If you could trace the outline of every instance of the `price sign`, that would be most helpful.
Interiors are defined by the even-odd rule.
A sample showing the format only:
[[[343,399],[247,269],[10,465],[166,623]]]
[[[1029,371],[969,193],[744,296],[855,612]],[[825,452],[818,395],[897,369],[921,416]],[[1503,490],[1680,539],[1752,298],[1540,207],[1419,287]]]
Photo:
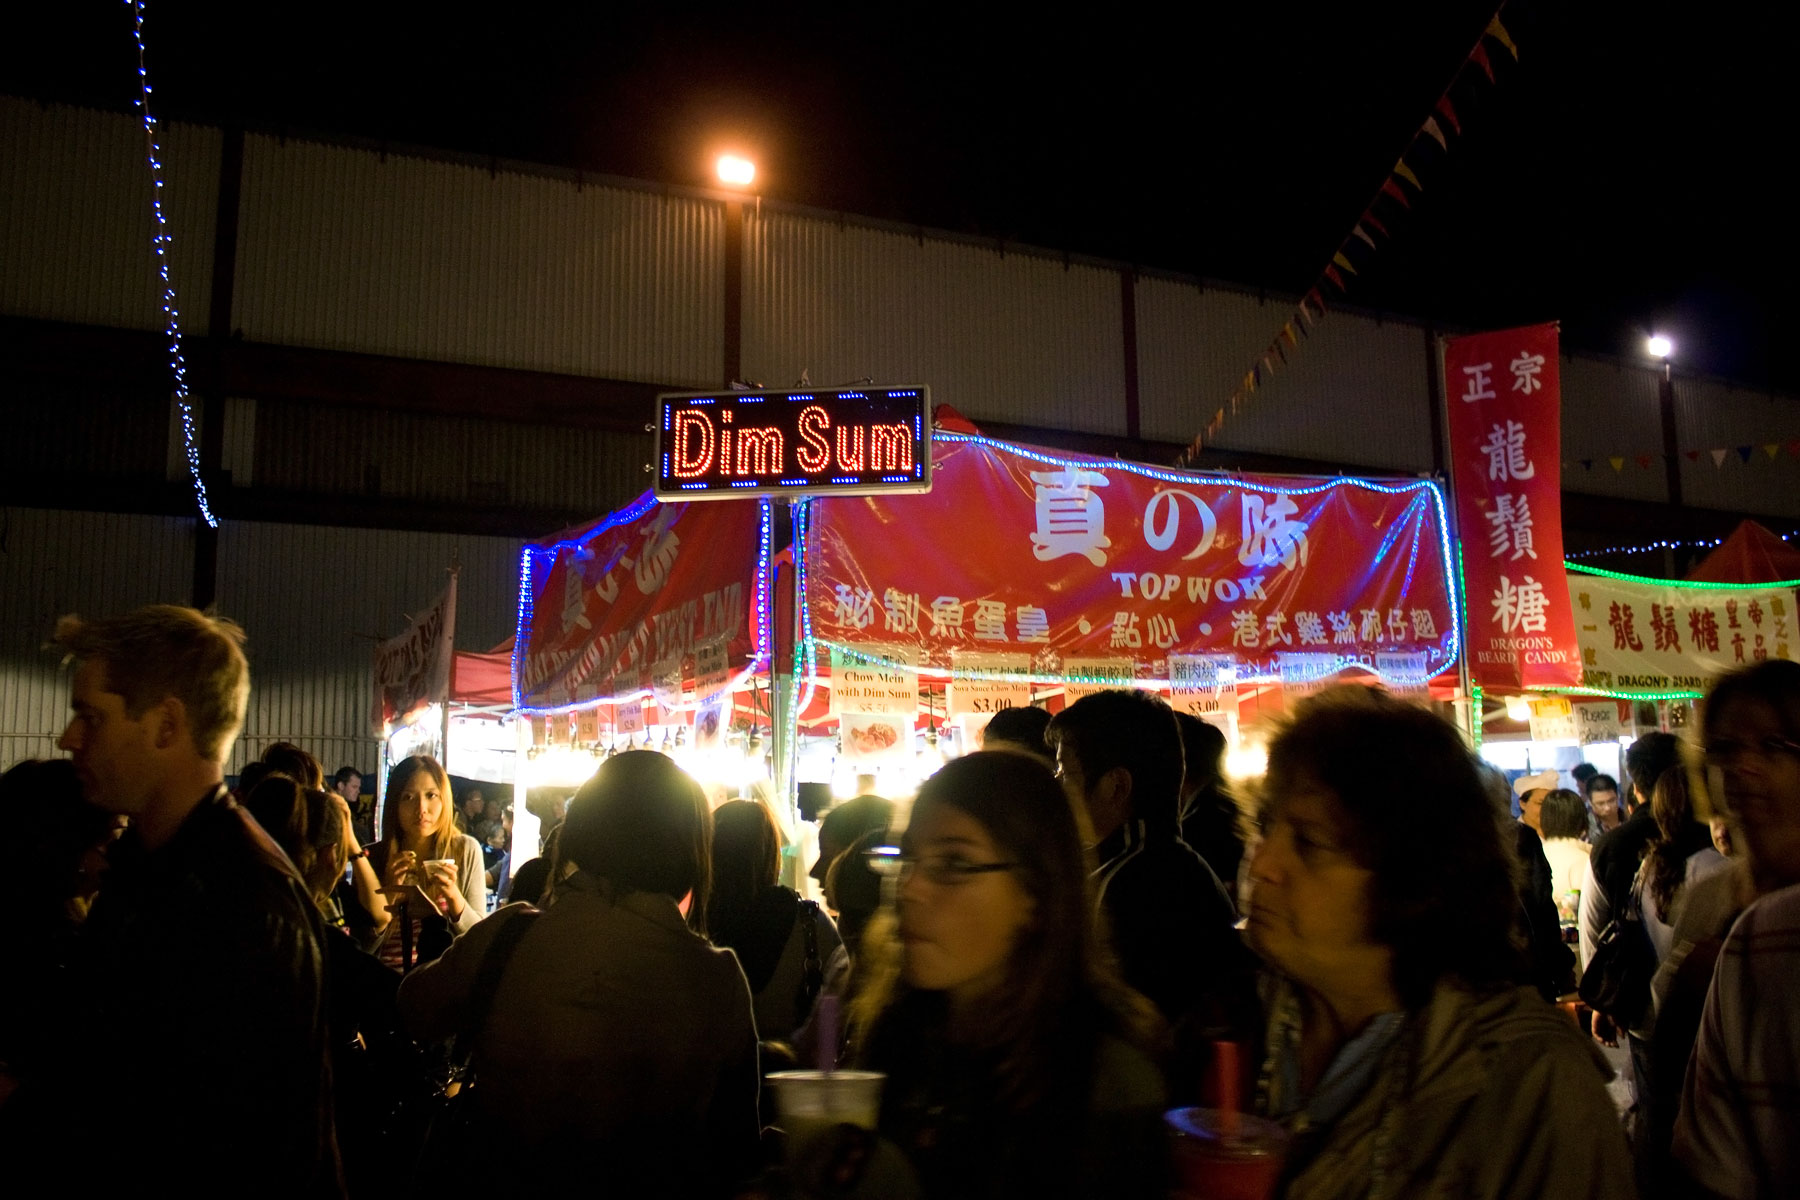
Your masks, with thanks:
[[[973,678],[956,678],[949,684],[947,710],[951,716],[963,714],[991,714],[1008,707],[1025,707],[1031,704],[1030,686],[1027,682],[977,676]],[[980,654],[958,654],[954,659],[957,669],[981,672],[1026,674],[1030,667],[1030,657],[1026,655]]]
[[[1578,740],[1576,721],[1571,702],[1565,698],[1545,698],[1530,700],[1531,715],[1528,721],[1533,741],[1577,744]]]
[[[1135,664],[1131,659],[1093,658],[1069,658],[1064,661],[1063,668],[1066,675],[1080,677],[1080,681],[1070,680],[1064,683],[1066,703],[1071,704],[1083,697],[1105,690],[1128,689],[1134,686]]]
[[[830,710],[833,716],[845,713],[885,713],[905,715],[914,713],[918,706],[918,688],[916,672],[904,668],[876,664],[833,650],[831,658]]]
[[[1579,741],[1583,745],[1616,740],[1625,730],[1619,716],[1619,703],[1611,700],[1600,702],[1574,704],[1574,709]]]

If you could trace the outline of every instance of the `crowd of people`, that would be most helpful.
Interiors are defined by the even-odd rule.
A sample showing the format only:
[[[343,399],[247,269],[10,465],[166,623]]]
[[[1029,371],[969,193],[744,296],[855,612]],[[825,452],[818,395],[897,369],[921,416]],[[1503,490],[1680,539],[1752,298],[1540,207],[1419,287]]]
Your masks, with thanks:
[[[102,1194],[164,1182],[195,1193],[323,1196],[551,1187],[625,1196],[1169,1196],[1180,1187],[1169,1109],[1240,1102],[1281,1132],[1272,1194],[1295,1198],[1800,1195],[1800,937],[1800,664],[1765,662],[1723,678],[1705,704],[1696,757],[1666,733],[1641,736],[1625,754],[1625,788],[1607,775],[1496,777],[1439,715],[1370,687],[1335,687],[1296,704],[1275,733],[1254,795],[1233,794],[1218,732],[1141,690],[1099,691],[1055,713],[1011,709],[994,718],[983,749],[948,762],[905,807],[864,792],[824,813],[807,893],[784,814],[762,797],[716,803],[666,755],[617,753],[547,818],[541,854],[510,864],[510,809],[459,796],[437,760],[409,757],[388,772],[378,837],[353,766],[331,777],[299,746],[273,745],[228,788],[224,769],[251,687],[238,627],[192,609],[157,606],[109,620],[64,619],[54,637],[74,665],[65,760],[17,764],[0,782],[16,845],[2,928],[13,981],[0,1004],[0,1150],[79,1171],[78,1191]],[[821,1062],[882,1075],[874,1120],[785,1133],[764,1077]],[[1577,1021],[1559,999],[1626,926],[1641,929],[1654,974],[1630,1018]],[[1600,1044],[1628,1044],[1634,1103],[1622,1120]],[[1577,892],[1580,962],[1563,946],[1555,903]]]

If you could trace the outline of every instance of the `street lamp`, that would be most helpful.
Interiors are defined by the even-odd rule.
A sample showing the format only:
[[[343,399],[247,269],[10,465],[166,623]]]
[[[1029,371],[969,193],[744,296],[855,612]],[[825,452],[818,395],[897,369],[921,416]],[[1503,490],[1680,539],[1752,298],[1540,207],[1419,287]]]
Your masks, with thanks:
[[[1646,349],[1651,356],[1661,361],[1662,370],[1659,385],[1659,404],[1662,428],[1667,500],[1672,506],[1679,507],[1683,502],[1675,405],[1670,357],[1674,348],[1673,340],[1665,334],[1652,332],[1646,339]],[[1672,576],[1674,569],[1673,548],[1665,550],[1665,564]]]
[[[1673,352],[1674,346],[1672,340],[1667,336],[1659,333],[1650,335],[1647,339],[1646,346],[1648,353],[1653,357],[1667,362]]]
[[[732,154],[724,154],[717,159],[715,167],[717,176],[721,183],[733,187],[746,187],[754,181],[756,170],[755,164],[747,158]]]

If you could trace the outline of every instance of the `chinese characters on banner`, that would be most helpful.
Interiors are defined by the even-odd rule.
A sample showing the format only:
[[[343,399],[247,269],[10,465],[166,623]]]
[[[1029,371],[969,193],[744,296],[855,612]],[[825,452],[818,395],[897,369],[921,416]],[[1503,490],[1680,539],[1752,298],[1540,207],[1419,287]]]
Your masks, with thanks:
[[[1424,481],[1375,486],[1358,480],[1179,475],[1115,461],[1074,459],[977,439],[943,436],[934,443],[933,490],[929,495],[815,500],[808,538],[808,604],[815,638],[829,645],[906,647],[919,665],[952,669],[973,653],[1016,654],[1032,675],[1051,677],[1104,669],[1123,678],[1169,678],[1169,655],[1217,654],[1238,665],[1238,680],[1276,679],[1281,656],[1305,652],[1329,657],[1334,669],[1354,662],[1373,666],[1378,651],[1421,653],[1434,674],[1455,661],[1456,630],[1446,542],[1437,492]]]
[[[514,689],[521,708],[563,707],[653,689],[667,702],[684,679],[718,675],[716,651],[710,649],[704,670],[695,663],[699,646],[722,641],[729,669],[741,669],[754,653],[753,618],[760,583],[758,555],[766,501],[658,504],[646,495],[622,511],[573,533],[525,546],[521,564],[521,608],[514,660]],[[626,732],[626,715],[619,713],[619,729]]]
[[[1571,573],[1568,584],[1588,686],[1616,690],[1705,691],[1722,674],[1744,665],[1773,658],[1794,660],[1797,656],[1795,592],[1787,589],[1746,588],[1741,591],[1633,581]]]
[[[1467,658],[1472,679],[1486,687],[1573,686],[1583,682],[1573,617],[1567,606],[1560,512],[1560,391],[1557,326],[1548,324],[1447,340],[1445,355],[1445,395],[1468,613]]]

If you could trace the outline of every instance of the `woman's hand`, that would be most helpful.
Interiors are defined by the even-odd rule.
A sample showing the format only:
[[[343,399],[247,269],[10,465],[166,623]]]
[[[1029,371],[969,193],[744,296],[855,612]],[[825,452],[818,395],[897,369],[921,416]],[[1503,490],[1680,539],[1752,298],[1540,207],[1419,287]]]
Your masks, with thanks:
[[[418,868],[418,858],[412,851],[401,851],[393,855],[387,866],[384,885],[387,890],[397,892],[403,889],[411,882]]]
[[[362,849],[357,839],[352,814],[347,801],[340,795],[335,792],[328,793],[341,820],[343,833],[341,841],[344,854],[347,861],[353,861],[357,859]]]
[[[422,888],[433,899],[441,913],[453,921],[460,918],[466,904],[459,885],[459,869],[455,860],[431,860],[423,865]]]

